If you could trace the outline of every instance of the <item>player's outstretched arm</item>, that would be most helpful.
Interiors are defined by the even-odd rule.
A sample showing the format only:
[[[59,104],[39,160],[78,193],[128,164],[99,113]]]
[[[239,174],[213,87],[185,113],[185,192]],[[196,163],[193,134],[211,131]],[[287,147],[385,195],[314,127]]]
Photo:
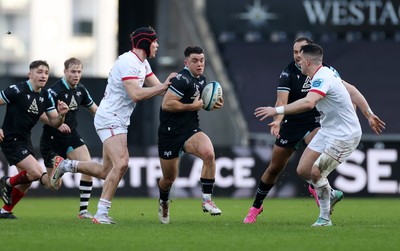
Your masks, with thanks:
[[[348,91],[352,100],[352,101],[362,112],[367,119],[370,126],[375,133],[378,134],[382,133],[385,128],[386,123],[382,121],[378,116],[373,113],[367,101],[360,91],[353,85],[352,85],[345,81],[343,81],[343,83]]]

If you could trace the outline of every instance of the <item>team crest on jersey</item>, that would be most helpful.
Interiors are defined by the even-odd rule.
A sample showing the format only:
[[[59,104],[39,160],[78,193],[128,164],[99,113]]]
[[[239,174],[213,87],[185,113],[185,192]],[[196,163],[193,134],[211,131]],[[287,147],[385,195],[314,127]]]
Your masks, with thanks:
[[[204,85],[204,80],[200,81],[199,82],[200,85]]]
[[[81,91],[78,91],[76,94],[78,97],[82,95]]]
[[[316,79],[316,80],[312,82],[312,87],[319,88],[322,84],[323,83],[323,79]]]
[[[44,102],[44,98],[43,97],[39,97],[39,100],[42,104]]]

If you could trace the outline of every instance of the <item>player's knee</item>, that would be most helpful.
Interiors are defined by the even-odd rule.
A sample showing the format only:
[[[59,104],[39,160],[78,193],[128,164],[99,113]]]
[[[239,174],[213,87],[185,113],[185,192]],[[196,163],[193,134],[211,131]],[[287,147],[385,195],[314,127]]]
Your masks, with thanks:
[[[43,171],[41,170],[35,170],[30,172],[29,171],[28,176],[30,181],[36,181],[40,179],[42,175]]]
[[[208,162],[214,162],[215,160],[215,154],[213,150],[214,149],[208,149],[202,153],[203,159],[203,161]]]
[[[169,188],[164,190],[169,190],[172,186],[175,180],[175,178],[173,177],[163,177],[163,187],[165,188]]]
[[[309,174],[310,173],[308,173],[303,169],[299,167],[296,169],[296,171],[297,175],[302,178],[306,180],[310,179]]]

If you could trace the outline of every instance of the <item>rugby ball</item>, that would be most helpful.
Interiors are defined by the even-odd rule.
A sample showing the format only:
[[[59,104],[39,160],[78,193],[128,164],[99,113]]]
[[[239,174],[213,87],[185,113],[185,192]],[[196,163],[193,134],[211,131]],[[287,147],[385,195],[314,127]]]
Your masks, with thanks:
[[[203,89],[202,93],[201,94],[201,98],[203,101],[203,109],[207,110],[208,111],[212,110],[215,104],[222,95],[222,88],[218,81],[212,81],[206,85]]]

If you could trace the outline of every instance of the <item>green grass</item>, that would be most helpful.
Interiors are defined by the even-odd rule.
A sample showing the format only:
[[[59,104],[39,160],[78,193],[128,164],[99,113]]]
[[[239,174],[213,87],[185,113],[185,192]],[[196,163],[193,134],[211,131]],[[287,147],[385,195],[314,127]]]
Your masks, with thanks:
[[[247,225],[241,223],[253,200],[245,199],[214,198],[215,203],[223,210],[223,215],[214,217],[202,212],[199,199],[175,199],[171,205],[169,225],[161,225],[157,219],[157,199],[121,198],[114,198],[110,215],[117,221],[117,225],[94,225],[88,220],[77,219],[78,198],[40,198],[28,198],[23,200],[14,211],[18,218],[17,220],[0,220],[0,250],[172,250],[176,251],[197,250],[205,251],[220,250],[322,250],[326,251],[331,250],[400,250],[400,199],[354,199],[346,198],[338,204],[332,217],[334,227],[324,228],[313,228],[309,226],[318,218],[318,210],[312,198],[295,199],[267,199],[264,203],[264,210],[255,224]],[[95,212],[98,198],[91,198],[90,211]]]

